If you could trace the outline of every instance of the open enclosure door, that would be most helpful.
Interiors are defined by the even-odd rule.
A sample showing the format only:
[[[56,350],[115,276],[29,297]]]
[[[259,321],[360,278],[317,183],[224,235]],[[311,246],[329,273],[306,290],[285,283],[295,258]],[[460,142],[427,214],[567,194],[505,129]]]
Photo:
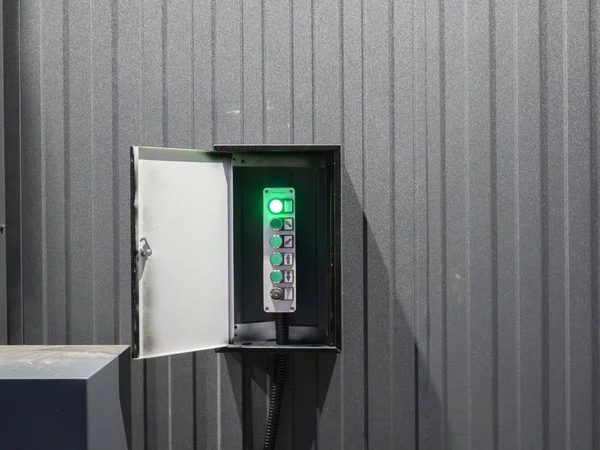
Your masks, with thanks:
[[[132,152],[132,198],[133,290],[133,357],[138,358],[156,357],[226,346],[229,340],[230,304],[232,300],[232,270],[231,155],[209,151],[140,147],[133,147]]]

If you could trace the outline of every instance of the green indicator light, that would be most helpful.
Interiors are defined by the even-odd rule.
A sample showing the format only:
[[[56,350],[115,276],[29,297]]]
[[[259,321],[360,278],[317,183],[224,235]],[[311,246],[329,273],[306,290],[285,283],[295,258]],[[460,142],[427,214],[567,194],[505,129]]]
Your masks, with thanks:
[[[284,224],[283,220],[278,218],[275,218],[271,220],[270,224],[271,228],[275,231],[278,231],[282,229]]]
[[[270,201],[269,205],[269,209],[272,213],[276,214],[280,213],[283,209],[283,205],[282,201],[278,199],[275,199]]]
[[[276,248],[280,248],[283,244],[283,240],[281,236],[277,235],[271,237],[269,242],[270,242],[271,247]]]
[[[278,266],[282,264],[283,262],[283,257],[281,253],[274,253],[270,256],[270,260],[273,265]]]
[[[283,275],[281,271],[276,270],[276,271],[271,272],[270,277],[271,281],[274,283],[280,283],[283,279]]]

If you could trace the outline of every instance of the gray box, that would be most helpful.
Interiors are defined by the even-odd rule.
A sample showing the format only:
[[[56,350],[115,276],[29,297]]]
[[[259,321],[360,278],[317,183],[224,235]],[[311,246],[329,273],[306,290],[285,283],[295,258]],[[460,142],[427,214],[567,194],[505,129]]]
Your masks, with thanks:
[[[64,449],[75,450],[123,450],[131,448],[131,397],[130,352],[128,346],[0,346],[0,450]]]

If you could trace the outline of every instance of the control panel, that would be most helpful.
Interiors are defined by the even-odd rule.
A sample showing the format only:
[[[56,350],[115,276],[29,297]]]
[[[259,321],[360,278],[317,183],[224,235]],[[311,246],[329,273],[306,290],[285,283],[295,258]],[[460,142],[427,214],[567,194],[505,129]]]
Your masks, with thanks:
[[[268,313],[289,313],[296,311],[296,217],[295,190],[289,186],[284,188],[264,188],[263,193],[263,303],[264,311]]]
[[[342,302],[341,287],[341,147],[334,145],[228,145],[202,150],[156,147],[132,147],[130,155],[131,285],[132,351],[134,358],[152,358],[210,349],[222,352],[270,352],[281,355],[296,352],[337,353],[341,351]]]

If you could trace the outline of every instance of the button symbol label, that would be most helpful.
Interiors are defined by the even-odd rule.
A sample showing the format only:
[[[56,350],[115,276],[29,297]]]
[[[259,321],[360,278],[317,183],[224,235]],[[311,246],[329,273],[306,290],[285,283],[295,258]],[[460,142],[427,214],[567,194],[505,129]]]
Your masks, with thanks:
[[[293,300],[294,298],[294,292],[293,288],[285,288],[284,291],[284,299],[287,300]]]
[[[285,218],[283,222],[283,229],[287,231],[289,231],[293,230],[293,223],[294,219],[292,218]]]
[[[291,253],[285,253],[284,256],[284,265],[289,266],[293,265],[293,254]]]
[[[293,248],[293,236],[285,236],[284,239],[284,247],[289,248]]]
[[[284,279],[286,283],[292,283],[293,281],[293,271],[285,271],[284,274]]]

